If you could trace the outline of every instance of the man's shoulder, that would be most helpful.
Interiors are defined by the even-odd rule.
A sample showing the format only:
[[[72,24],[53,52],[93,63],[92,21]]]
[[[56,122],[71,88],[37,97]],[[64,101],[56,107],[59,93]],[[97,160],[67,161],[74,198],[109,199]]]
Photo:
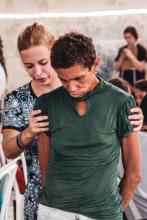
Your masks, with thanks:
[[[45,94],[46,97],[53,97],[61,95],[64,91],[64,90],[63,86],[61,86]]]
[[[62,95],[65,91],[63,87],[64,86],[61,86],[51,91],[40,96],[39,99],[44,100],[51,100],[55,101],[56,99],[56,102],[58,98],[62,96]]]
[[[117,104],[124,103],[127,99],[128,101],[129,97],[133,97],[132,96],[123,90],[116,86],[108,82],[106,82],[105,87],[107,96],[109,97],[111,101],[117,103],[115,104],[119,103]]]

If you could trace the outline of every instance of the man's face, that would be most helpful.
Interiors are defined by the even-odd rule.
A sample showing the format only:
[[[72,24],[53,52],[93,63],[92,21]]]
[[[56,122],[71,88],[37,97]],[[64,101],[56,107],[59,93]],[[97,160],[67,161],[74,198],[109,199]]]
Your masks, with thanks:
[[[92,66],[91,70],[82,66],[78,64],[75,65],[68,68],[60,68],[56,69],[57,74],[62,83],[63,87],[66,89],[70,96],[71,96],[74,98],[79,98],[83,96],[88,92],[91,91],[91,88],[93,84],[94,80],[96,80],[96,74],[95,76],[96,70],[96,65]]]

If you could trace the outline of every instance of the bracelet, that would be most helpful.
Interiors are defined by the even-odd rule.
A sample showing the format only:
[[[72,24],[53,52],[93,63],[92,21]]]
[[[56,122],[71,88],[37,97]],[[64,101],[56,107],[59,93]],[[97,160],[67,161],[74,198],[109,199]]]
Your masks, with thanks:
[[[25,144],[23,144],[21,139],[22,133],[21,131],[20,134],[17,135],[16,140],[17,146],[22,150],[24,150],[30,146],[31,145]]]

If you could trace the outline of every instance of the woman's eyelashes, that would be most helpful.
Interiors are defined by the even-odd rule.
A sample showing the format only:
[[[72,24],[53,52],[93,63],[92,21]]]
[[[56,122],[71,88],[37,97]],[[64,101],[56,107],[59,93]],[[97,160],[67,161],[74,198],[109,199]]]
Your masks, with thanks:
[[[48,62],[48,60],[44,60],[46,61],[40,61],[39,64],[42,65],[46,65]]]
[[[42,60],[37,63],[40,65],[44,65],[48,64],[48,60]],[[32,63],[29,64],[25,64],[26,68],[29,69],[33,68],[35,65],[36,64],[30,64]]]

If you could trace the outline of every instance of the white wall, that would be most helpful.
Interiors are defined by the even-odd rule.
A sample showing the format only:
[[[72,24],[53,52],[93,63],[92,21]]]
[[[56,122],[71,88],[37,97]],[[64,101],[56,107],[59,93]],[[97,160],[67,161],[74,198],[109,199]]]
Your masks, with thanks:
[[[30,25],[35,21],[40,22],[48,26],[49,29],[57,36],[66,32],[73,30],[75,30],[93,37],[97,50],[100,55],[102,60],[102,64],[101,73],[105,78],[109,78],[114,73],[112,70],[113,61],[118,49],[118,47],[124,43],[123,38],[123,29],[128,25],[135,25],[140,35],[141,42],[146,46],[147,40],[147,15],[136,15],[114,16],[110,16],[103,17],[65,18],[51,18],[29,19],[21,19],[17,20],[13,19],[0,19],[0,34],[2,37],[4,45],[4,51],[8,73],[8,91],[9,91],[27,82],[29,79],[20,61],[19,55],[16,48],[17,37],[26,25]],[[134,8],[147,8],[147,1],[145,0],[140,1],[136,0],[90,0],[44,0],[0,0],[0,13],[27,13],[46,12],[83,11],[110,10]]]

